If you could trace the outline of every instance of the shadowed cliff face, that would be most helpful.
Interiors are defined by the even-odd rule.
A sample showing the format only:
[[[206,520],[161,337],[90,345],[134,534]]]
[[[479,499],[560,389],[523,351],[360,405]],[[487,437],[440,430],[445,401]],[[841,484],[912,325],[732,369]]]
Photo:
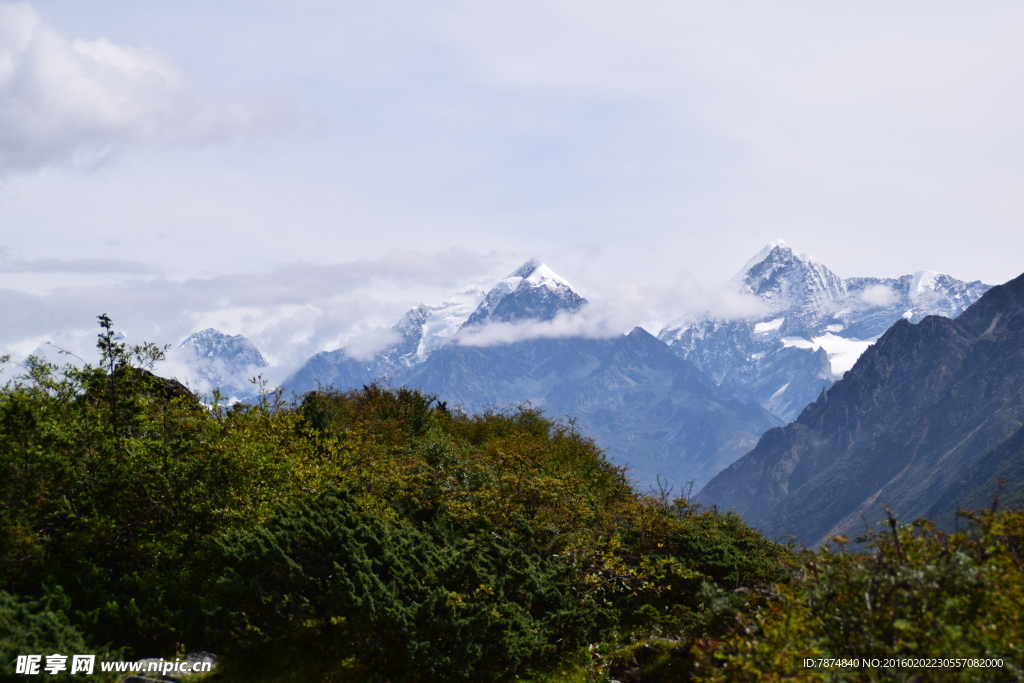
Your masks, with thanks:
[[[803,411],[794,423],[767,432],[752,451],[719,474],[699,493],[698,500],[738,510],[748,522],[772,536],[791,534],[806,544],[820,543],[827,535],[856,533],[883,517],[887,505],[900,520],[930,515],[950,522],[957,507],[990,502],[997,490],[993,476],[1001,472],[1011,477],[1004,493],[1004,503],[1011,504],[1019,494],[1024,451],[1012,445],[1024,439],[1020,431],[1024,422],[1024,280],[1023,276],[988,292],[955,320],[931,315],[916,325],[900,319],[862,356],[848,374]]]
[[[615,463],[630,465],[629,476],[637,480],[644,491],[661,476],[679,491],[692,478],[698,487],[738,456],[750,449],[763,431],[779,423],[758,405],[741,403],[719,389],[689,362],[680,358],[658,340],[639,328],[627,335],[605,340],[571,338],[533,340],[490,347],[451,346],[441,349],[403,381],[439,395],[441,399],[473,411],[528,402],[555,418],[576,417],[581,432],[595,439]]]

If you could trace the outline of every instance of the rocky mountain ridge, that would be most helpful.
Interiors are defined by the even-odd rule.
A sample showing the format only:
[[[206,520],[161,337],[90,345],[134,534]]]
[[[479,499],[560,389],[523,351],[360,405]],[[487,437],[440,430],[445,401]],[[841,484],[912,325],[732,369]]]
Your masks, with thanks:
[[[990,287],[980,282],[966,282],[930,270],[896,278],[841,278],[812,257],[796,252],[782,240],[775,240],[755,255],[729,283],[735,290],[758,298],[765,312],[748,320],[703,319],[670,323],[657,335],[679,354],[693,362],[723,388],[743,400],[757,402],[786,422],[795,418],[801,410],[852,367],[854,361],[886,329],[901,317],[916,322],[933,313],[955,317]]]
[[[1024,324],[1024,280],[1024,276],[989,290],[956,319],[929,315],[916,324],[902,317],[869,348],[846,376],[805,409],[794,423],[765,432],[756,448],[723,470],[700,492],[697,500],[737,510],[749,523],[772,535],[792,535],[805,544],[819,544],[833,534],[855,535],[864,525],[884,517],[883,507],[905,521],[922,515],[950,522],[957,507],[988,504],[997,493],[999,473],[1012,474],[1003,501],[1024,504]]]
[[[179,348],[185,355],[185,361],[200,384],[203,394],[218,388],[228,399],[243,400],[251,398],[257,390],[249,379],[270,365],[255,345],[243,335],[229,335],[212,328],[207,328],[194,333],[181,342]]]

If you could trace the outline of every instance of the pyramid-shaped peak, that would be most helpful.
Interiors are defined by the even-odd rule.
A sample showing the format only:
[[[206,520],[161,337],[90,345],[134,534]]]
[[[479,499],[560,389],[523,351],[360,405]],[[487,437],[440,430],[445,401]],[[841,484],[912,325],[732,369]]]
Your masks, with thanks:
[[[801,263],[817,263],[813,257],[808,254],[796,252],[785,240],[778,238],[767,244],[746,262],[742,268],[730,279],[729,284],[735,288],[741,288],[745,281],[758,266],[767,263],[784,264]]]
[[[762,248],[761,252],[765,254],[772,252],[770,251],[778,250],[785,252],[795,253],[791,246],[783,238],[776,238],[768,243]]]
[[[523,282],[532,286],[549,285],[560,285],[571,288],[569,283],[537,258],[532,258],[511,273],[505,280],[510,281],[517,278],[516,286]]]
[[[743,270],[745,272],[755,265],[769,259],[782,260],[792,259],[800,261],[810,261],[814,259],[808,254],[796,252],[791,245],[784,240],[780,238],[767,243],[762,249],[749,260]]]
[[[466,322],[465,326],[479,324],[486,320],[508,322],[525,319],[548,320],[560,312],[574,312],[586,301],[573,290],[567,281],[537,259],[530,259],[493,287]]]
[[[515,277],[524,278],[528,277],[536,270],[545,265],[537,258],[531,258],[524,263],[506,277],[510,278]]]
[[[804,324],[814,326],[830,317],[847,294],[847,285],[843,279],[808,255],[795,252],[790,245],[781,240],[775,240],[767,245],[744,266],[730,282],[736,290],[756,296],[768,305],[770,315],[774,316],[782,311],[787,311],[790,328],[799,320]]]

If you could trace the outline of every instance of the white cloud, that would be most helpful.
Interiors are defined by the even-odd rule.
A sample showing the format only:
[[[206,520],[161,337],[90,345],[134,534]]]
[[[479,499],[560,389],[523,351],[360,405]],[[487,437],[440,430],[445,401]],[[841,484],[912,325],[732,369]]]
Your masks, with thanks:
[[[33,170],[55,163],[94,164],[124,147],[174,144],[204,144],[243,132],[273,128],[286,118],[282,108],[202,96],[193,89],[187,76],[165,57],[151,50],[119,45],[103,37],[94,40],[68,39],[46,24],[29,4],[0,3],[0,173]]]
[[[345,346],[345,350],[347,355],[357,360],[368,361],[380,350],[399,341],[401,337],[389,327],[374,327],[353,335]]]
[[[705,318],[712,318],[720,320],[746,320],[760,318],[768,312],[765,302],[752,294],[737,291],[728,285],[705,287],[687,273],[682,273],[668,286],[656,286],[621,283],[617,286],[611,297],[624,312],[632,311],[643,316],[642,326],[653,332],[658,332],[665,323],[681,325]]]
[[[859,295],[859,300],[868,306],[876,308],[888,306],[898,301],[899,297],[898,293],[888,286],[883,284],[876,284],[865,288]]]
[[[273,367],[264,370],[264,375],[277,383],[314,353],[346,346],[355,357],[366,357],[395,340],[389,328],[423,295],[431,302],[487,274],[495,257],[462,250],[449,250],[433,254],[394,250],[379,257],[329,265],[293,264],[262,273],[227,274],[176,281],[161,275],[141,277],[129,271],[130,278],[98,284],[59,287],[40,292],[0,288],[0,354],[9,353],[21,359],[47,339],[87,359],[95,358],[96,315],[108,312],[118,329],[129,331],[131,344],[146,341],[175,346],[191,333],[210,326],[228,334],[243,334],[255,343]],[[60,262],[39,264],[59,271],[77,265]],[[8,255],[9,262],[25,263]]]
[[[588,304],[575,313],[562,313],[547,321],[529,320],[515,323],[495,322],[465,329],[459,332],[456,338],[459,344],[466,346],[486,347],[539,338],[558,338],[571,337],[604,338],[616,336],[622,333],[620,326],[621,321],[607,315],[608,311],[599,311]]]
[[[539,338],[583,337],[588,338],[608,338],[623,334],[638,326],[656,335],[665,320],[685,321],[708,317],[720,319],[747,319],[761,317],[766,311],[764,302],[752,295],[731,291],[726,288],[703,288],[689,275],[682,275],[669,287],[642,285],[630,280],[619,280],[610,283],[576,313],[559,315],[550,321],[495,322],[464,330],[459,334],[458,343],[470,346],[489,346]]]

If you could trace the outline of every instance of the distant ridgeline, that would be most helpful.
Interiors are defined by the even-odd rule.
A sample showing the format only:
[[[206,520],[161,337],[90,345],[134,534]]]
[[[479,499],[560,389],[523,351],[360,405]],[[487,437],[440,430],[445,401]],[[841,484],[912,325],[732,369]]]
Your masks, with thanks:
[[[537,260],[526,263],[487,291],[469,287],[438,305],[418,305],[392,328],[399,340],[366,360],[342,348],[316,354],[281,385],[288,392],[302,393],[319,387],[356,388],[375,381],[421,389],[472,412],[527,403],[557,417],[570,417],[605,450],[613,461],[627,466],[641,491],[657,485],[659,477],[678,492],[692,480],[694,492],[751,448],[765,430],[788,422],[845,372],[878,335],[899,319],[915,322],[930,314],[957,315],[989,287],[979,282],[968,283],[926,270],[899,278],[841,278],[821,264],[778,241],[767,246],[731,281],[736,290],[759,297],[766,312],[752,320],[688,320],[667,325],[656,338],[639,328],[620,336],[600,340],[569,335],[544,339],[529,333],[530,326],[574,315],[588,304],[566,281]],[[237,393],[245,389],[241,370],[232,381]],[[217,368],[231,368],[233,361],[219,355]]]
[[[805,544],[816,544],[835,534],[856,535],[864,526],[885,518],[885,508],[902,521],[926,516],[951,529],[957,508],[1024,507],[1024,275],[990,290],[955,319],[930,315],[916,324],[901,318],[861,356],[849,373],[804,410],[792,424],[765,432],[755,449],[722,471],[700,492],[699,501],[737,510],[748,522],[773,537],[791,534]]]

